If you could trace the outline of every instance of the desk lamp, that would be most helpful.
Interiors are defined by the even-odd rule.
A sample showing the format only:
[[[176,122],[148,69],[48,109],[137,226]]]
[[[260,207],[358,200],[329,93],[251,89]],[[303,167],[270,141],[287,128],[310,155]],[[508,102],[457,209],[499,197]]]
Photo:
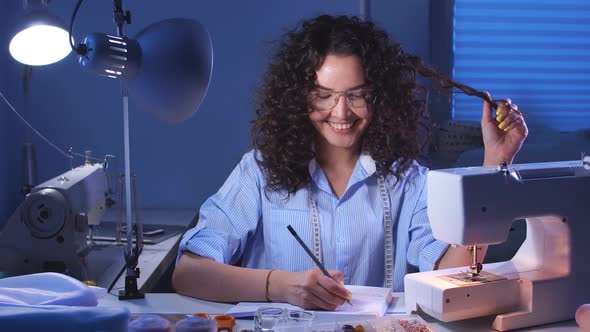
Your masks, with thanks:
[[[211,42],[208,32],[204,26],[194,20],[178,18],[164,20],[151,25],[139,32],[134,40],[124,36],[124,23],[130,24],[131,18],[130,12],[123,10],[122,0],[114,0],[114,19],[117,29],[117,36],[99,33],[90,34],[77,46],[71,46],[78,55],[81,66],[99,75],[120,80],[124,114],[125,191],[127,234],[127,245],[125,251],[126,272],[125,290],[120,292],[119,299],[144,298],[137,288],[137,280],[139,276],[138,259],[142,249],[141,239],[142,235],[141,223],[135,222],[132,228],[131,207],[129,137],[128,94],[130,90],[141,110],[151,113],[162,121],[173,123],[185,120],[198,109],[207,91],[211,75],[213,58]],[[71,34],[74,19],[82,0],[78,0],[72,17]],[[133,232],[136,232],[136,244],[133,248]]]
[[[9,44],[9,51],[12,57],[24,64],[33,66],[46,65],[57,62],[66,57],[71,51],[68,39],[68,34],[65,22],[47,11],[47,7],[49,0],[24,0],[23,5],[27,12],[24,18],[17,27],[16,32],[12,37]]]
[[[124,24],[132,22],[130,12],[123,10],[122,0],[114,0],[114,20],[117,30],[117,34],[92,33],[84,38],[80,44],[74,45],[72,36],[73,24],[82,0],[78,0],[71,18],[69,34],[70,47],[78,54],[80,66],[99,75],[120,80],[124,115],[124,164],[127,240],[125,251],[126,273],[125,290],[120,292],[119,299],[144,298],[137,288],[137,280],[139,276],[138,259],[142,249],[141,237],[142,233],[140,221],[132,224],[131,201],[128,98],[129,92],[138,108],[152,114],[157,118],[167,123],[176,123],[187,119],[198,109],[207,91],[211,75],[213,60],[211,40],[207,29],[197,21],[181,18],[168,19],[153,24],[140,31],[134,39],[127,38],[124,34]],[[133,235],[134,231],[136,235],[135,248],[133,244]]]

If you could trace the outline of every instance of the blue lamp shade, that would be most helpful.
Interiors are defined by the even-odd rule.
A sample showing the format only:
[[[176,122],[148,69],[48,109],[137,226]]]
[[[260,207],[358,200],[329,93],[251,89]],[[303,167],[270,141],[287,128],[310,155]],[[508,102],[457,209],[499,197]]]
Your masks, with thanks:
[[[68,32],[65,23],[61,20],[45,11],[41,10],[36,10],[28,13],[25,18],[19,26],[16,33],[11,39],[9,46],[9,52],[14,59],[26,65],[38,66],[51,64],[64,58],[70,53],[71,49],[68,38]]]
[[[207,92],[212,72],[213,60],[211,40],[207,29],[200,23],[190,19],[174,18],[158,22],[147,27],[138,33],[135,39],[131,39],[103,34],[92,34],[86,37],[83,43],[88,50],[80,59],[81,66],[97,74],[112,78],[126,80],[129,91],[129,99],[134,108],[150,113],[160,120],[170,123],[175,123],[183,121],[190,117],[199,107]]]
[[[142,110],[150,113],[162,121],[173,123],[179,122],[187,119],[198,109],[207,92],[212,73],[213,57],[211,39],[205,26],[198,22],[190,19],[175,18],[158,22],[147,27],[138,33],[136,38],[141,48],[141,62],[137,77],[129,82],[129,90],[135,94],[129,98],[133,104]]]

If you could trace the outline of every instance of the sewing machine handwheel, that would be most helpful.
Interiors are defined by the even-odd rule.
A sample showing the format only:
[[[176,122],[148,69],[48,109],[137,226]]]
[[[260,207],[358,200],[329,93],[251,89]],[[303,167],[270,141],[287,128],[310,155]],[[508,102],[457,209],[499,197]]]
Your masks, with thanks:
[[[50,238],[59,233],[63,228],[66,222],[68,207],[66,198],[57,190],[49,188],[45,188],[28,195],[23,205],[21,212],[21,219],[29,230],[32,236],[43,239]]]

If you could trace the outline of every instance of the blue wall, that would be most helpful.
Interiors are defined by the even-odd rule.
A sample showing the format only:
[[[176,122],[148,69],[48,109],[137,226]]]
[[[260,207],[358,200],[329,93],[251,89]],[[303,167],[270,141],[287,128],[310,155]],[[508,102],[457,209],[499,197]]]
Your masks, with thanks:
[[[214,53],[213,75],[208,94],[198,112],[185,122],[175,125],[161,123],[136,109],[130,109],[131,125],[131,168],[138,174],[141,206],[149,208],[195,208],[216,191],[244,153],[250,149],[249,132],[254,113],[253,95],[267,61],[268,43],[303,18],[322,13],[339,14],[359,14],[359,0],[313,0],[283,1],[261,0],[239,1],[235,0],[201,1],[182,0],[156,1],[125,0],[125,7],[132,11],[133,24],[126,26],[126,34],[132,36],[150,23],[173,17],[196,18],[208,27],[213,41]],[[117,82],[85,72],[80,68],[74,55],[70,54],[64,61],[48,66],[34,68],[31,84],[30,112],[32,125],[62,149],[72,148],[77,152],[91,149],[96,158],[113,153],[119,157],[119,168],[123,166],[123,144],[122,105]],[[428,59],[429,49],[429,0],[399,1],[380,0],[371,2],[371,16],[402,43],[406,49]],[[20,150],[24,127],[3,103],[0,107],[0,157],[0,220],[6,219],[22,198],[18,191],[20,184]],[[22,106],[20,75],[23,68],[8,56],[6,39],[14,20],[22,14],[21,0],[2,0],[0,14],[0,44],[1,91],[21,110]],[[74,33],[76,41],[92,32],[115,32],[112,22],[112,1],[96,1],[86,0],[78,13]],[[69,169],[69,161],[35,136],[40,182],[58,175]],[[53,0],[49,9],[68,23],[75,2],[71,0]]]
[[[3,100],[0,100],[0,226],[2,226],[15,207],[24,197],[20,192],[19,174],[20,170],[20,147],[24,137],[20,129],[20,123],[16,122],[16,117],[5,104]],[[22,106],[22,91],[19,79],[22,73],[22,66],[15,65],[8,52],[8,39],[7,32],[14,23],[13,13],[22,7],[22,2],[14,1],[3,1],[0,5],[0,47],[0,92],[19,110]]]

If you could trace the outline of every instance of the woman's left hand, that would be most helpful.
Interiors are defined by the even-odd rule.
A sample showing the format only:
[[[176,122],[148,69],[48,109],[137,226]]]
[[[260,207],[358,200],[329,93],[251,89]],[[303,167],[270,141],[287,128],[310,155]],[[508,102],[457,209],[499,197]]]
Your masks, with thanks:
[[[497,165],[504,161],[510,164],[521,147],[528,134],[528,129],[524,119],[516,104],[512,104],[511,99],[507,98],[498,102],[498,108],[496,112],[496,119],[492,117],[491,105],[484,101],[482,115],[481,125],[485,150],[484,161],[484,166]]]

